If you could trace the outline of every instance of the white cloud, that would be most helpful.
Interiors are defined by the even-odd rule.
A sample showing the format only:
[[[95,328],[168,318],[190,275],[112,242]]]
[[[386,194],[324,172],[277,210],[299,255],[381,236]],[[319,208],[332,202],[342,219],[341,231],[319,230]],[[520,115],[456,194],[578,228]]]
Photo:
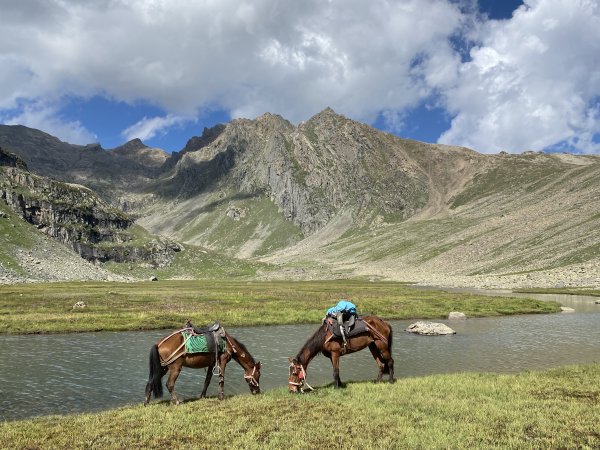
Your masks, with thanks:
[[[598,152],[598,144],[594,143],[592,137],[599,132],[597,104],[600,93],[600,6],[596,1],[582,0],[528,0],[508,21],[491,21],[480,28],[480,44],[471,50],[471,60],[458,66],[458,74],[453,86],[442,86],[446,108],[455,115],[451,127],[440,138],[440,142],[467,146],[483,151],[496,152],[502,150],[517,152],[525,150],[540,150],[562,143],[563,147],[585,152]]]
[[[150,139],[158,135],[167,133],[169,128],[176,126],[181,126],[186,123],[195,121],[195,119],[193,118],[177,116],[170,114],[164,117],[160,117],[144,118],[126,129],[122,133],[122,135],[125,139],[130,140],[137,138],[144,140]]]
[[[472,13],[475,0],[384,0],[373,2],[358,0],[305,1],[283,0],[104,0],[90,1],[62,0],[1,0],[0,33],[11,38],[0,40],[0,111],[30,102],[47,102],[49,98],[102,95],[115,100],[133,103],[139,100],[164,108],[168,116],[143,120],[123,133],[128,136],[151,136],[211,108],[225,109],[234,117],[255,117],[267,111],[278,113],[297,123],[328,106],[355,119],[372,123],[383,112],[390,126],[401,127],[408,111],[427,102],[444,107],[453,118],[451,126],[440,138],[441,142],[464,145],[483,151],[540,149],[564,143],[583,151],[598,151],[593,137],[598,133],[597,99],[600,94],[600,7],[597,0],[530,0],[508,21],[489,21]],[[471,38],[475,44],[467,61],[461,60],[460,48]]]
[[[26,78],[13,77],[0,90],[0,105],[9,102],[16,91],[28,99],[33,95],[42,97],[49,93],[87,96],[100,94],[126,102],[145,100],[177,115],[193,115],[208,105],[216,105],[230,111],[233,116],[255,116],[268,111],[280,113],[294,121],[303,120],[327,106],[360,120],[371,120],[382,110],[402,109],[417,104],[430,91],[414,70],[414,60],[447,46],[447,38],[461,25],[461,14],[457,7],[446,0],[413,0],[370,2],[359,0],[330,1],[218,0],[199,2],[195,0],[111,1],[83,2],[72,0],[11,2],[9,13],[0,15],[0,33],[12,38],[0,41],[0,56],[17,55],[9,70],[27,70],[31,75]],[[34,14],[34,3],[43,5],[46,14]]]
[[[38,129],[57,137],[66,142],[83,145],[91,143],[97,142],[97,136],[88,130],[78,121],[66,121],[60,118],[59,107],[56,105],[37,102],[23,105],[18,113],[13,115],[9,114],[3,115],[0,114],[0,122],[10,125],[23,125],[32,128]]]

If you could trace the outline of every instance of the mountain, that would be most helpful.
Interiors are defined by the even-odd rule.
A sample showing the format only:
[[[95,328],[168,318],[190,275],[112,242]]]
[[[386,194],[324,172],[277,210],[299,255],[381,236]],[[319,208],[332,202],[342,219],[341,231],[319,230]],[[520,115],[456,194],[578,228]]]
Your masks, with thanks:
[[[477,278],[483,285],[490,276],[496,285],[516,280],[534,283],[542,273],[550,285],[568,284],[572,278],[600,285],[600,157],[528,152],[521,154],[482,154],[466,148],[431,144],[403,139],[346,118],[328,108],[297,126],[277,115],[265,114],[253,120],[239,119],[204,130],[200,137],[192,137],[182,151],[168,155],[134,140],[116,149],[104,150],[97,146],[71,146],[39,131],[20,127],[0,126],[0,145],[19,155],[31,169],[44,176],[79,183],[97,190],[111,206],[123,209],[141,226],[151,233],[224,255],[272,264],[261,269],[266,277],[336,277],[363,276],[443,283],[451,276],[456,283]]]
[[[130,190],[135,186],[143,185],[156,176],[169,155],[162,150],[147,147],[138,138],[114,149],[105,150],[99,144],[75,145],[64,142],[44,132],[19,125],[0,125],[0,146],[17,155],[28,165],[29,169],[41,175],[62,181],[85,185],[97,191],[108,201],[112,201]]]

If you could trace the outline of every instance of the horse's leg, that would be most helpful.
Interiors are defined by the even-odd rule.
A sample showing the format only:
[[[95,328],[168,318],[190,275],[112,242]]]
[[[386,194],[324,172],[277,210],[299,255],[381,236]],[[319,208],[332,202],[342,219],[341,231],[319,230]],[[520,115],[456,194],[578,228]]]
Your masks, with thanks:
[[[384,369],[384,373],[388,373],[389,375],[389,380],[390,384],[395,382],[394,375],[394,360],[391,355],[391,352],[388,346],[381,352],[382,358],[385,364]]]
[[[213,370],[215,366],[208,366],[204,384],[204,385],[200,398],[205,398],[207,390],[212,378],[213,372]]]
[[[176,396],[174,389],[175,383],[177,379],[182,368],[183,364],[182,358],[180,358],[169,366],[169,376],[166,385],[172,397],[172,402],[176,405],[180,404],[180,402]]]
[[[395,382],[394,373],[394,361],[390,354],[389,360],[388,358],[387,363],[387,364],[389,372],[389,381],[390,383],[394,383]]]
[[[340,380],[339,370],[340,354],[335,352],[331,352],[331,361],[333,368],[334,388],[338,388],[342,387],[341,378]]]
[[[371,342],[368,347],[372,354],[375,360],[378,367],[378,373],[377,377],[375,381],[377,383],[381,382],[384,372],[385,367],[385,363],[383,362],[383,358],[375,342]]]

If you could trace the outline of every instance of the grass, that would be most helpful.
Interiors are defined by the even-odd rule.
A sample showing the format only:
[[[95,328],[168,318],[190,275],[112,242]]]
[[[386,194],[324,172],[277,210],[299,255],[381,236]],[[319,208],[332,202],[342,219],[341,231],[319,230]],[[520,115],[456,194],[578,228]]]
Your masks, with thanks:
[[[189,318],[198,323],[206,323],[217,319],[225,326],[318,323],[326,310],[341,298],[347,298],[356,303],[361,314],[375,314],[387,319],[427,318],[445,318],[450,311],[460,311],[471,317],[534,313],[559,312],[559,303],[518,298],[492,297],[479,295],[415,289],[399,283],[358,281],[278,282],[223,281],[215,280],[169,281],[128,283],[83,282],[12,285],[0,286],[0,333],[34,333],[158,329],[179,327]],[[84,309],[74,310],[72,305],[81,300],[88,306]]]
[[[568,448],[591,449],[600,447],[600,363],[586,366],[573,366],[551,370],[507,375],[464,373],[401,379],[394,384],[352,383],[342,390],[325,387],[305,395],[291,395],[282,388],[253,397],[248,395],[231,397],[220,402],[215,399],[189,401],[177,407],[165,402],[152,402],[149,407],[131,406],[109,411],[68,416],[54,416],[0,423],[3,447],[36,449],[141,448],[147,449],[228,448],[261,449],[265,448],[432,449],[464,448],[483,449],[547,449]]]
[[[42,238],[34,231],[34,227],[21,219],[0,200],[0,212],[7,217],[0,217],[0,265],[12,270],[18,274],[23,274],[23,271],[14,255],[18,249],[25,250],[29,250]]]
[[[292,245],[302,239],[302,233],[298,226],[287,220],[270,199],[258,196],[246,198],[234,198],[222,200],[211,207],[196,212],[196,216],[183,228],[177,231],[179,237],[184,241],[199,242],[206,246],[210,246],[228,254],[235,254],[248,243],[256,242],[252,256],[263,255],[272,251]],[[231,208],[238,208],[244,215],[240,221],[226,215]]]

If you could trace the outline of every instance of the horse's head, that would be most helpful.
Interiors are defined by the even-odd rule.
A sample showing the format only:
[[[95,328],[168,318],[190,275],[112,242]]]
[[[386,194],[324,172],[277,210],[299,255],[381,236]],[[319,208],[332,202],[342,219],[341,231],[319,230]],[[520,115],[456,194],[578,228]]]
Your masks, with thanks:
[[[260,388],[259,384],[261,363],[257,361],[252,368],[250,365],[244,366],[244,373],[245,371],[244,377],[247,383],[252,394],[260,394]]]
[[[304,368],[297,359],[288,358],[289,362],[289,371],[288,386],[289,392],[294,393],[298,393],[302,392],[305,385],[306,372]]]

